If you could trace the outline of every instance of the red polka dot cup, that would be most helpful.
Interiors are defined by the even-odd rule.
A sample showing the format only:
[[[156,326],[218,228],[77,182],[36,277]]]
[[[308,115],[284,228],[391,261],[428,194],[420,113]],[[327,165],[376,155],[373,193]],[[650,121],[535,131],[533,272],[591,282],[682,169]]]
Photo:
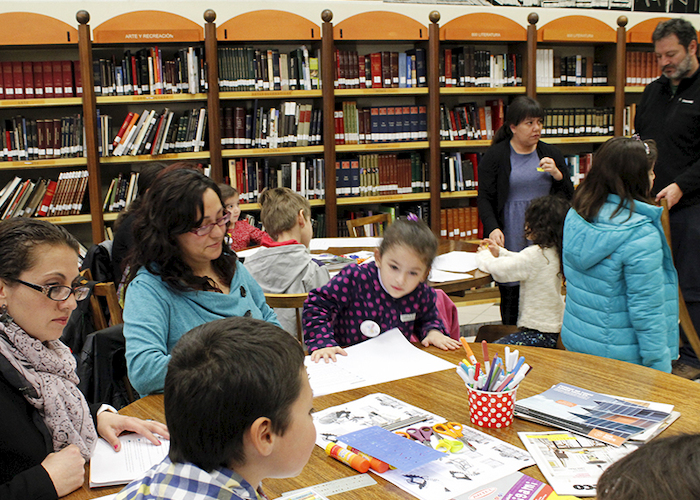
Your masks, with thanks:
[[[469,401],[470,419],[471,423],[482,427],[493,428],[502,428],[511,425],[514,415],[514,406],[516,399],[516,394],[517,388],[508,391],[500,392],[487,392],[478,390],[468,387],[469,393]]]

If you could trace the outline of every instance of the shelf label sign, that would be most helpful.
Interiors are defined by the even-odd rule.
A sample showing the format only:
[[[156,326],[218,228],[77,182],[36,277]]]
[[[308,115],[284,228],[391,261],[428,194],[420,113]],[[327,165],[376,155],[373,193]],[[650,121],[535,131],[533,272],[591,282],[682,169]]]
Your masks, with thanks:
[[[124,29],[122,30],[105,30],[94,33],[95,43],[145,42],[197,42],[202,40],[203,33],[197,29],[143,30]]]

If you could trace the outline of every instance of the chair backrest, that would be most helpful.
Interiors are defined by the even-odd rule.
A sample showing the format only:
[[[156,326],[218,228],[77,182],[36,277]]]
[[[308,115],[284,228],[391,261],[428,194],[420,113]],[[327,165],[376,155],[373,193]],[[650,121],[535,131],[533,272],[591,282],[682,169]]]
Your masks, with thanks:
[[[387,213],[353,219],[348,219],[346,223],[351,237],[367,236],[367,227],[372,226],[374,229],[374,236],[377,237],[381,236],[385,227],[383,224],[387,225],[390,224],[390,215]],[[362,235],[358,235],[358,228],[362,230]]]
[[[297,338],[303,346],[303,331],[301,317],[301,310],[309,293],[283,294],[265,293],[266,302],[272,309],[295,309],[297,332]]]
[[[679,287],[679,315],[680,325],[687,339],[696,355],[700,358],[700,338],[694,326],[686,305],[681,289]],[[661,222],[668,245],[672,249],[671,238],[670,218],[667,200],[662,198],[661,203],[663,210],[661,218]]]
[[[93,320],[96,330],[101,330],[111,325],[123,324],[122,308],[119,302],[116,288],[113,282],[101,282],[96,283],[90,296],[90,305],[93,315]],[[109,321],[106,317],[98,297],[103,297],[107,305],[107,309],[110,316]],[[92,280],[92,275],[90,269],[84,269],[81,273],[87,280]]]

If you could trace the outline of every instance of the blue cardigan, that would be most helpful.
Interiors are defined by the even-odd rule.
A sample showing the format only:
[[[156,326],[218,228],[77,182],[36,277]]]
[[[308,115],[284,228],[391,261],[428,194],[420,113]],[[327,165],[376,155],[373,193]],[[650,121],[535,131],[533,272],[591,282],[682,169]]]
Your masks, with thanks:
[[[569,350],[611,358],[646,366],[667,372],[671,372],[671,361],[677,358],[679,338],[678,319],[678,278],[660,221],[662,209],[642,202],[635,202],[633,211],[625,207],[611,218],[621,198],[610,194],[592,224],[587,222],[572,208],[567,215],[564,228],[563,253],[564,272],[567,282],[567,296],[561,336],[564,346]]]
[[[236,270],[230,285],[229,295],[208,291],[177,292],[167,285],[157,276],[141,268],[127,289],[124,311],[124,334],[126,341],[126,358],[130,382],[141,395],[162,391],[171,351],[179,339],[191,329],[204,323],[231,316],[245,316],[248,312],[250,317],[267,321],[279,326],[275,313],[266,303],[263,291],[250,275],[243,265],[237,263]]]

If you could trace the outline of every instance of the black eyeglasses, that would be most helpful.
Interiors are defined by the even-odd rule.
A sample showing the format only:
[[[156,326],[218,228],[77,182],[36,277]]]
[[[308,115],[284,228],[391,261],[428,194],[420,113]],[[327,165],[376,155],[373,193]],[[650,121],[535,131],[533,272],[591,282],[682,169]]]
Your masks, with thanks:
[[[68,299],[72,293],[74,294],[76,301],[81,301],[88,297],[90,293],[90,288],[82,284],[73,287],[57,285],[37,285],[17,279],[15,281],[26,286],[42,293],[52,300],[57,301],[63,301]]]
[[[209,234],[213,229],[215,225],[221,226],[225,226],[231,219],[231,213],[226,211],[222,217],[217,220],[213,223],[201,226],[197,228],[190,230],[190,232],[195,234],[198,236],[204,236]]]

